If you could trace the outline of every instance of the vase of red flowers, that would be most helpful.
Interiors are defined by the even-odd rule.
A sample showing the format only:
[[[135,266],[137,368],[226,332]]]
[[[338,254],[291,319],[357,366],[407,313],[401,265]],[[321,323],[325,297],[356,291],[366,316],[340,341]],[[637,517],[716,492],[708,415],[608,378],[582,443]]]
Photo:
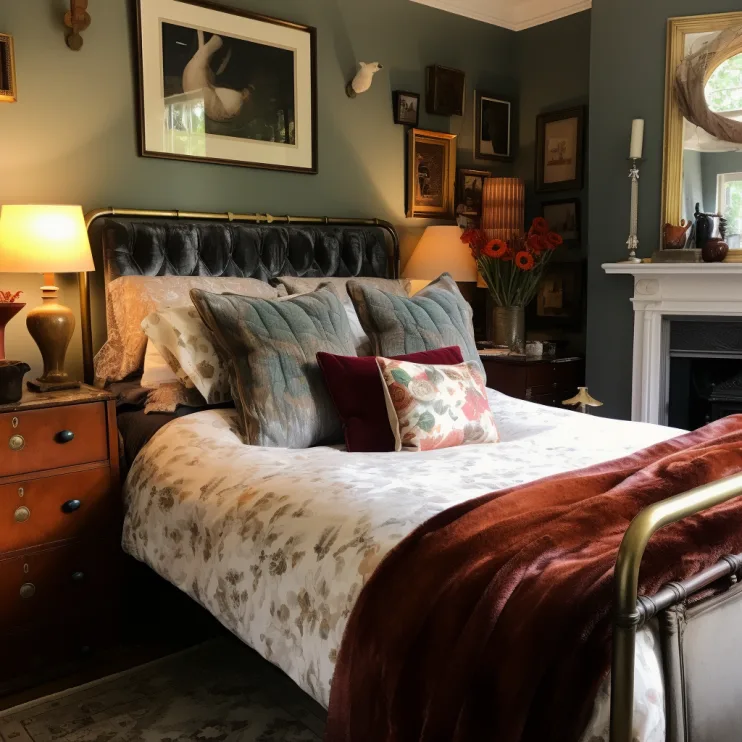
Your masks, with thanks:
[[[466,229],[461,238],[464,243],[468,244],[477,263],[479,272],[486,285],[494,305],[492,321],[493,341],[496,345],[503,345],[518,353],[523,353],[525,345],[525,307],[534,299],[545,268],[555,249],[562,244],[561,236],[551,231],[545,219],[535,218],[527,233],[507,240],[489,239],[484,230]]]

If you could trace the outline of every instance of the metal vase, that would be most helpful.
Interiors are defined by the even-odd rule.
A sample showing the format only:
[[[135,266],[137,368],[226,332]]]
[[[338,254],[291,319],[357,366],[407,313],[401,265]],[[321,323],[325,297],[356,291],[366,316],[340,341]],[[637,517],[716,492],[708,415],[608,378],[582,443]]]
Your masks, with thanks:
[[[525,312],[523,306],[494,306],[492,312],[492,342],[498,346],[507,346],[512,352],[522,354],[525,349]]]

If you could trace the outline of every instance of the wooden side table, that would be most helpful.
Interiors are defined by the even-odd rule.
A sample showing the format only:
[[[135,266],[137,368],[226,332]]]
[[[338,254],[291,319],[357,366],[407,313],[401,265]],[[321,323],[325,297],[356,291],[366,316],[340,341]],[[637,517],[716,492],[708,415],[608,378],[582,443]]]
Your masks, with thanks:
[[[579,386],[584,385],[585,371],[584,359],[576,356],[558,357],[499,356],[484,354],[479,354],[487,375],[487,386],[510,396],[549,406],[562,407],[562,401],[575,395]]]
[[[18,404],[0,406],[0,658],[0,687],[11,687],[18,678],[76,658],[109,641],[117,620],[121,567],[121,513],[118,448],[114,397],[108,392],[85,386],[79,389],[52,393],[26,393]]]

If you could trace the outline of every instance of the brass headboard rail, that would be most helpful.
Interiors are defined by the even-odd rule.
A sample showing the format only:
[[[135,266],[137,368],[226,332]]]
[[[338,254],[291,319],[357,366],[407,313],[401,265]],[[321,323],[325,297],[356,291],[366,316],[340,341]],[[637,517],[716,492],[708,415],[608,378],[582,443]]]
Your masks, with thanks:
[[[649,506],[636,516],[625,533],[619,551],[615,569],[615,595],[613,635],[613,651],[611,673],[611,713],[610,742],[633,742],[634,673],[637,630],[658,610],[668,607],[666,590],[651,599],[638,597],[639,570],[646,547],[652,536],[664,527],[726,502],[742,495],[742,475],[734,475],[675,496]],[[700,589],[725,576],[735,573],[739,568],[739,559],[730,556],[679,586],[677,603],[685,597],[682,593]]]
[[[110,216],[145,218],[162,218],[191,220],[237,222],[257,224],[322,225],[346,227],[361,226],[375,226],[385,230],[390,235],[392,242],[392,274],[396,279],[400,275],[400,248],[398,235],[393,225],[389,222],[381,219],[290,216],[276,216],[258,213],[248,214],[228,212],[198,212],[175,210],[156,210],[120,209],[109,207],[88,212],[85,217],[87,230],[99,218]],[[87,383],[93,383],[94,372],[93,363],[93,339],[92,332],[89,277],[87,273],[78,273],[81,314],[81,324],[84,378]]]

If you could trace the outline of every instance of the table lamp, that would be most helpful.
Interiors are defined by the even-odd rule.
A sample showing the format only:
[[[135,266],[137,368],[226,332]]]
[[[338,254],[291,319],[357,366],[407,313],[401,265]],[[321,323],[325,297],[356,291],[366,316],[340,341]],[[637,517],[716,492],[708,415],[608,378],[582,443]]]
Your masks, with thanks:
[[[0,208],[0,272],[31,273],[43,273],[45,285],[41,287],[43,304],[27,314],[27,326],[42,355],[44,370],[42,376],[28,384],[31,390],[45,392],[79,387],[79,382],[71,380],[64,370],[64,360],[75,326],[75,317],[70,309],[58,303],[58,289],[54,284],[54,273],[75,273],[93,271],[94,265],[81,206],[5,205]]]
[[[462,230],[457,226],[432,226],[426,228],[403,272],[403,277],[412,279],[412,292],[415,293],[445,272],[449,273],[457,283],[477,283],[477,267],[469,246],[461,241]]]

